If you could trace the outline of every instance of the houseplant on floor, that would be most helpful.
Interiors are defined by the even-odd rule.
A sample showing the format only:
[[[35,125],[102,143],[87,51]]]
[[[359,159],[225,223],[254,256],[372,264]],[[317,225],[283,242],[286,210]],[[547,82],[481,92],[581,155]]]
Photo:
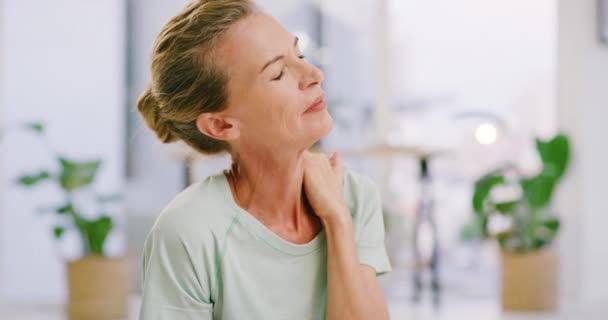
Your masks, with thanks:
[[[560,221],[550,210],[551,201],[556,187],[566,171],[570,156],[570,144],[566,135],[560,133],[548,141],[536,140],[536,149],[542,163],[540,173],[531,177],[525,177],[514,165],[496,170],[482,177],[476,182],[472,202],[476,218],[472,225],[483,238],[496,238],[501,249],[502,285],[502,305],[504,310],[556,310],[558,303],[558,257],[554,242],[560,228]],[[504,225],[497,230],[491,231],[490,225],[498,220]]]
[[[113,258],[104,255],[104,246],[109,235],[117,226],[110,212],[111,203],[120,199],[117,195],[101,195],[94,191],[92,187],[102,164],[102,160],[86,161],[73,161],[58,155],[53,155],[59,165],[53,170],[43,170],[18,177],[18,184],[29,188],[45,183],[51,183],[57,186],[63,196],[62,202],[50,208],[45,208],[41,211],[52,211],[56,216],[56,223],[53,229],[54,238],[61,239],[70,228],[78,233],[82,247],[82,257],[76,260],[68,261],[66,266],[69,295],[66,310],[70,319],[119,319],[126,318],[128,313],[128,299],[130,288],[130,262],[128,257]],[[37,123],[27,125],[28,128],[44,139],[44,125]]]

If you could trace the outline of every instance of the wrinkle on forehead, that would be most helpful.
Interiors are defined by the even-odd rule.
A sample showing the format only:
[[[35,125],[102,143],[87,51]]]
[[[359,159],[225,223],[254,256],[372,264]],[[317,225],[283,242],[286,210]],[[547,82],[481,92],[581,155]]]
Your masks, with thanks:
[[[214,54],[216,61],[222,68],[226,70],[234,69],[235,62],[238,62],[239,69],[243,69],[249,62],[243,59],[247,56],[241,53],[251,50],[250,45],[246,39],[242,39],[243,26],[247,26],[252,18],[252,14],[235,23],[222,35],[221,39],[214,48]]]
[[[257,11],[237,22],[219,39],[212,55],[214,63],[228,78],[228,103],[236,101],[242,101],[243,95],[247,93],[249,87],[262,80],[259,70],[268,60],[279,54],[285,53],[282,38],[288,38],[292,35],[271,17],[262,12]]]
[[[228,72],[233,77],[238,75],[246,80],[253,80],[259,76],[260,68],[270,59],[279,54],[284,53],[283,38],[289,37],[289,33],[278,23],[271,17],[260,11],[256,11],[249,16],[238,22],[227,31],[222,40],[218,45],[216,49],[216,56],[222,68]]]

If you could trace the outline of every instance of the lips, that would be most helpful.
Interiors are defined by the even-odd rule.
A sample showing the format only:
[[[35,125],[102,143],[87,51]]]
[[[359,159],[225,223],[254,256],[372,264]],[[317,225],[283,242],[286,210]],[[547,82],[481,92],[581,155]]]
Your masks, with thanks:
[[[303,112],[306,113],[307,113],[319,111],[325,109],[326,105],[323,96],[320,96]]]

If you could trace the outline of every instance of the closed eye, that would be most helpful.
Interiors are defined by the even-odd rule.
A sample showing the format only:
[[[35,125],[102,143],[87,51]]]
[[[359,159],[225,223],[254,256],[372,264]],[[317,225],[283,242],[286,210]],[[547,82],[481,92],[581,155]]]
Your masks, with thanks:
[[[284,73],[283,69],[276,77],[271,80],[276,81],[277,81],[281,79],[283,77]],[[307,58],[303,55],[299,55],[298,58],[300,59],[304,59]]]
[[[282,70],[279,75],[271,80],[276,81],[277,81],[281,79],[283,76],[284,72]]]

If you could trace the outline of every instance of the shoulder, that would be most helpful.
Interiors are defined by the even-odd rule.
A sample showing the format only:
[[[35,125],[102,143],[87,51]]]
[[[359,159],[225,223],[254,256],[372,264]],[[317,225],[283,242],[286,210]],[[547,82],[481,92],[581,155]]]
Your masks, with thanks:
[[[222,183],[220,173],[209,177],[198,183],[193,184],[178,194],[161,212],[157,218],[150,232],[150,236],[168,239],[178,239],[182,242],[189,243],[209,243],[222,237],[233,221],[236,213],[229,205],[223,193]]]
[[[373,180],[368,177],[346,168],[344,170],[344,188],[345,198],[347,202],[353,205],[363,205],[370,201],[379,201],[379,190],[377,184]]]
[[[345,177],[345,193],[346,201],[352,216],[356,245],[357,245],[360,263],[371,266],[375,269],[377,274],[381,274],[390,270],[390,264],[384,246],[385,233],[384,228],[383,204],[380,195],[379,189],[373,181],[365,176],[350,172]]]
[[[377,212],[382,210],[380,195],[377,185],[373,180],[366,176],[352,171],[348,169],[345,169],[344,174],[344,193],[345,201],[349,209],[355,225],[361,223]]]

